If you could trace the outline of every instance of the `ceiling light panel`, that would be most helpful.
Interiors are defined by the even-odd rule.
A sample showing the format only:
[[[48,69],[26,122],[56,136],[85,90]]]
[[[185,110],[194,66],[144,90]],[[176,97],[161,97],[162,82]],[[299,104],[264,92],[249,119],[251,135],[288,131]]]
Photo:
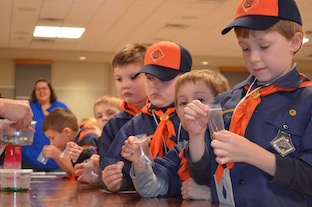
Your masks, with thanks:
[[[36,26],[33,36],[36,37],[56,38],[68,38],[77,39],[81,37],[85,30],[85,28],[64,27],[47,26]]]

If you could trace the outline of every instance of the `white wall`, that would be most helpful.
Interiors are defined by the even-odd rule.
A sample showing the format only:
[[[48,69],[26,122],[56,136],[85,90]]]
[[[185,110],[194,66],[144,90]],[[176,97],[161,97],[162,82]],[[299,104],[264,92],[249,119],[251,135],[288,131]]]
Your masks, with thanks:
[[[110,68],[108,65],[97,63],[80,63],[58,62],[54,62],[52,68],[51,83],[59,100],[64,102],[77,117],[79,121],[86,117],[94,117],[93,109],[93,105],[96,100],[103,95],[108,94],[109,90],[109,78],[110,80],[109,73]]]
[[[93,109],[93,105],[96,100],[102,96],[109,93],[116,95],[114,83],[111,78],[113,78],[110,65],[102,63],[87,63],[65,62],[53,62],[52,66],[51,83],[59,100],[65,103],[77,117],[78,121],[86,117],[94,117]],[[0,60],[0,92],[3,97],[14,99],[15,87],[15,62],[7,60]],[[29,90],[29,95],[32,93]]]
[[[14,61],[8,60],[1,60],[0,58],[0,92],[2,97],[11,98],[13,99],[14,98],[15,86],[15,65]]]
[[[67,62],[55,61],[52,65],[51,83],[59,100],[67,104],[77,117],[79,122],[83,118],[93,116],[93,105],[96,100],[103,95],[108,94],[117,95],[113,78],[113,71],[109,63],[98,63],[76,62]],[[15,97],[15,60],[0,59],[0,92],[2,97],[11,98]],[[299,69],[311,79],[312,79],[312,73],[310,61],[296,61]],[[218,66],[194,66],[193,69],[210,68],[214,70],[218,70]],[[235,65],[231,63],[223,65],[231,65],[238,66],[241,64]],[[29,90],[29,95],[32,93]]]

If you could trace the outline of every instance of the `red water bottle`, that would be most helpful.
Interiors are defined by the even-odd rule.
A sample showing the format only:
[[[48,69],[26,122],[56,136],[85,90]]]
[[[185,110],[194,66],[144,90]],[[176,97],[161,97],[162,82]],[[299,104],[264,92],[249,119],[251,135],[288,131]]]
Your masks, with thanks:
[[[22,146],[20,145],[7,145],[6,147],[3,168],[8,169],[21,169],[21,165],[22,151]]]

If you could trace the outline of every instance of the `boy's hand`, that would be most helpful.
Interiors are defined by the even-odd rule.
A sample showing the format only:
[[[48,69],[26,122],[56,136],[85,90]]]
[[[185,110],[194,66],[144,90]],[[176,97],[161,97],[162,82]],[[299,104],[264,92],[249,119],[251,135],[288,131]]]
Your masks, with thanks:
[[[74,163],[76,162],[80,155],[83,149],[84,148],[80,147],[77,143],[70,141],[72,142],[68,142],[66,146],[66,153]]]
[[[183,128],[191,135],[198,136],[196,135],[202,134],[200,135],[205,134],[206,129],[207,127],[209,115],[208,110],[209,107],[198,100],[193,100],[192,102],[187,105],[184,109],[184,115],[182,123]]]
[[[209,107],[198,100],[193,100],[192,102],[187,105],[184,109],[184,112],[182,124],[183,128],[188,132],[189,136],[189,143],[190,157],[193,162],[197,162],[202,156],[205,150],[206,145],[205,142],[205,135],[207,127],[209,115],[209,111],[208,109]]]
[[[276,168],[276,162],[274,153],[271,152],[251,141],[246,138],[226,130],[223,130],[218,132],[213,133],[213,138],[211,142],[211,147],[214,148],[214,153],[216,156],[216,162],[222,165],[231,162],[243,162],[254,166],[267,173],[272,176],[274,176]]]
[[[60,154],[61,154],[61,150],[59,150],[56,146],[52,145],[45,145],[43,148],[43,153],[46,158],[58,159]]]
[[[120,189],[123,176],[122,171],[123,165],[124,167],[124,162],[120,161],[118,163],[107,166],[102,172],[102,179],[108,190],[112,192],[116,192]]]
[[[204,185],[198,185],[191,177],[183,182],[182,183],[181,190],[182,198],[185,199],[192,199],[199,200],[197,199],[204,200],[209,200],[211,196],[210,195],[210,189],[208,186]]]
[[[252,144],[248,139],[236,134],[226,130],[224,130],[217,132],[213,133],[213,138],[211,142],[211,147],[214,148],[214,153],[216,156],[216,162],[223,165],[229,162],[246,162],[246,158],[249,157],[247,153],[252,146]]]
[[[125,141],[123,146],[122,149],[121,153],[122,157],[132,162],[134,162],[140,160],[141,156],[141,153],[139,145],[134,143],[134,142],[138,140],[137,137],[133,136],[129,136],[127,140]]]
[[[92,184],[99,184],[101,180],[101,171],[99,167],[99,159],[95,159],[97,158],[95,156],[92,160],[93,155],[87,162],[83,162],[75,165],[74,170],[75,168],[75,173],[78,177],[77,179],[78,181],[87,183]]]
[[[98,168],[99,167],[99,163],[100,157],[98,154],[93,154],[90,158],[90,160],[94,161],[91,163],[96,164],[97,164]]]

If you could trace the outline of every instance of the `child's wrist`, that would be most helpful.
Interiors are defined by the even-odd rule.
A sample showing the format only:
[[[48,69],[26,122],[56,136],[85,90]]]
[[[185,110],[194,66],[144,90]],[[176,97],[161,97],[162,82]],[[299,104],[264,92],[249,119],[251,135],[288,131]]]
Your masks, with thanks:
[[[136,161],[135,161],[132,163],[134,168],[134,174],[136,175],[142,173],[146,168],[146,164],[144,161],[143,163],[141,159]]]

